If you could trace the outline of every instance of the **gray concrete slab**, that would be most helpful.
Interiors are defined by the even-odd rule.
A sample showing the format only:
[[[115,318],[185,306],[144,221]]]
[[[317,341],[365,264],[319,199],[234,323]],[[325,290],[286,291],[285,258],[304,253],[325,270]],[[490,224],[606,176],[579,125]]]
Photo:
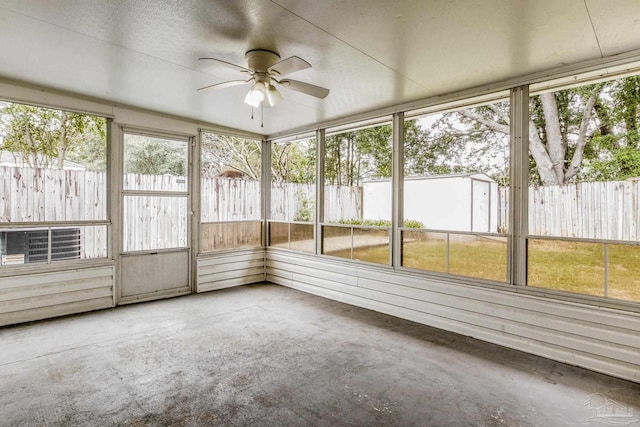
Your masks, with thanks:
[[[388,316],[274,285],[255,285],[137,305],[0,329],[0,425],[54,425],[299,426],[557,426],[640,425],[640,385]],[[609,408],[619,408],[618,416],[613,418]]]

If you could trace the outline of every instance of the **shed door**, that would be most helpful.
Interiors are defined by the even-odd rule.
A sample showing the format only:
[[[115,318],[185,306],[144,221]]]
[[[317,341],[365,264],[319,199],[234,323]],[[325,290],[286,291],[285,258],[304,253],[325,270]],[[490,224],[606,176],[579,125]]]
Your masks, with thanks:
[[[472,227],[471,231],[476,232],[490,232],[490,218],[491,200],[490,195],[491,183],[489,182],[472,179]]]
[[[123,140],[121,201],[122,231],[120,265],[120,302],[124,303],[164,297],[189,292],[191,288],[190,277],[190,223],[189,218],[191,198],[189,188],[190,140],[125,131]]]

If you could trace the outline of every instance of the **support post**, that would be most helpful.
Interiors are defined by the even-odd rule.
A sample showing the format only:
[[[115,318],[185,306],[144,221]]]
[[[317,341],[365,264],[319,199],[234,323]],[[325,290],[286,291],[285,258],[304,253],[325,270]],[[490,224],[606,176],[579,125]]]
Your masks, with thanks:
[[[271,141],[262,140],[261,145],[261,158],[262,162],[261,167],[261,181],[262,203],[262,217],[263,221],[262,234],[262,245],[266,247],[269,245],[268,222],[270,218],[271,204]]]
[[[392,170],[392,218],[391,239],[390,262],[392,266],[396,268],[402,266],[402,232],[400,229],[404,224],[403,210],[404,204],[404,113],[400,112],[393,115],[392,129],[393,141]]]
[[[316,242],[315,252],[317,255],[322,254],[322,234],[321,225],[324,221],[324,190],[325,168],[325,129],[320,129],[316,131],[316,197],[314,221],[315,244]]]
[[[197,292],[197,257],[200,252],[201,220],[201,130],[198,130],[198,134],[194,137],[190,137],[190,148],[189,155],[190,165],[188,169],[189,173],[189,210],[191,245],[190,253],[191,265],[191,286],[192,292]]]
[[[509,243],[509,278],[512,285],[526,286],[527,278],[527,246],[528,224],[528,202],[529,130],[529,87],[524,85],[511,89],[510,106],[510,147],[511,151],[510,160],[510,183],[509,202],[510,208]]]

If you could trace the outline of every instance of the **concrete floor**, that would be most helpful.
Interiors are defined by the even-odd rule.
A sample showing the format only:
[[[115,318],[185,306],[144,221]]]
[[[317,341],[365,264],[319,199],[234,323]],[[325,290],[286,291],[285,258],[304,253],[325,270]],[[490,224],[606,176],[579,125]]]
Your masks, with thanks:
[[[331,426],[353,425],[376,426],[546,426],[606,425],[612,418],[594,417],[597,407],[615,402],[633,415],[616,420],[640,426],[640,385],[507,349],[443,331],[273,285],[256,285],[136,305],[0,329],[0,425],[158,425],[285,426],[308,425]]]

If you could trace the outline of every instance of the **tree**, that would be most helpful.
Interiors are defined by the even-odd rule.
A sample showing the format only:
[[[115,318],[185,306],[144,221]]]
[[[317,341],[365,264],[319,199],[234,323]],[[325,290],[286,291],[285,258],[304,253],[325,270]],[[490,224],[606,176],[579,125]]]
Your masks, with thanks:
[[[100,145],[103,154],[106,146],[106,122],[104,118],[82,114],[12,103],[2,103],[0,107],[0,132],[3,136],[3,149],[18,154],[27,165],[34,167],[51,167],[62,168],[67,158],[83,159],[84,144],[87,140],[100,143],[93,146]],[[84,151],[84,157],[89,158],[86,151]]]
[[[272,181],[277,182],[302,183],[310,183],[315,181],[315,161],[316,157],[315,150],[316,148],[315,139],[311,139],[279,144],[273,144],[271,149],[272,153],[271,171],[272,177]]]
[[[364,179],[379,178],[387,178],[391,176],[392,166],[392,133],[390,124],[343,133],[326,138],[325,147],[326,156],[325,165],[325,181],[331,185],[339,185],[358,186]]]
[[[472,111],[461,111],[439,114],[405,122],[405,176],[465,173],[485,173],[503,185],[508,182],[509,146],[509,138],[508,103],[499,103],[476,108]],[[490,127],[485,123],[490,122]]]
[[[607,102],[596,102],[596,108],[601,124],[599,134],[594,135],[587,154],[586,164],[579,177],[584,180],[622,180],[632,177],[640,177],[640,138],[639,134],[640,110],[640,76],[633,76],[614,81],[603,93],[607,97]]]
[[[593,126],[594,108],[597,97],[602,89],[602,85],[593,85],[588,87],[553,93],[545,93],[531,98],[529,128],[529,149],[535,165],[535,171],[531,171],[534,180],[546,185],[556,185],[568,183],[578,172],[582,163],[585,146],[597,127]],[[492,104],[482,107],[468,109],[449,114],[471,120],[486,130],[509,136],[510,130],[509,117],[505,109]]]
[[[261,141],[253,140],[232,136],[206,132],[202,134],[202,157],[201,165],[202,177],[211,178],[226,170],[234,170],[242,173],[249,178],[255,180],[260,180],[261,174]]]
[[[640,77],[634,76],[615,80],[533,96],[530,101],[529,144],[531,158],[529,175],[531,182],[546,185],[561,185],[580,180],[605,180],[622,179],[640,175],[640,157],[637,153],[639,146]],[[486,153],[499,135],[508,136],[510,131],[508,110],[498,103],[444,114],[441,118],[431,125],[429,131],[433,140],[450,143],[449,157],[460,153],[460,144],[475,145],[479,151]],[[439,151],[435,142],[435,151]]]
[[[168,174],[176,176],[185,176],[187,172],[187,145],[182,142],[172,143],[168,141],[161,142],[155,138],[135,135],[127,135],[125,146],[125,169],[127,173],[131,173],[153,175],[159,175]]]

